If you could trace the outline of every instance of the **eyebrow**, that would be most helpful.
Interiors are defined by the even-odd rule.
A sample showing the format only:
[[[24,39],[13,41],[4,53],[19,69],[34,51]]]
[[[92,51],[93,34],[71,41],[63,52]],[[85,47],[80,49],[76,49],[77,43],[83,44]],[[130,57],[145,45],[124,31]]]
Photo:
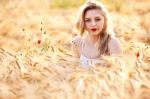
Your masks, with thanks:
[[[101,20],[101,17],[97,17],[99,16],[95,17],[96,18],[100,18]]]
[[[101,17],[97,16],[94,18],[100,18],[101,20]],[[85,18],[85,20],[89,19],[91,18]]]

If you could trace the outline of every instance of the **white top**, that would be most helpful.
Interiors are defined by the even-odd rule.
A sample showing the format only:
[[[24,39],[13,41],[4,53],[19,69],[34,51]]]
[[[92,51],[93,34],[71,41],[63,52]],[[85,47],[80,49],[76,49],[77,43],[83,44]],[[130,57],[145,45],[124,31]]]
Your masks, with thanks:
[[[102,59],[102,58],[101,56],[97,58],[89,58],[84,55],[84,51],[88,49],[84,49],[86,48],[85,43],[85,38],[77,37],[75,37],[73,41],[72,40],[74,46],[73,47],[79,46],[78,47],[73,49],[74,50],[78,52],[79,50],[80,54],[80,64],[81,62],[82,66],[87,67],[93,66],[94,65],[99,64],[103,63],[102,64],[106,62]],[[110,41],[109,39],[109,45],[108,43],[109,49],[110,56],[111,55],[117,55],[122,53],[122,50],[121,45],[118,39],[114,37],[111,37]],[[96,54],[99,52],[93,52],[95,53],[91,53],[93,54],[97,55]]]
[[[85,56],[81,54],[80,57],[80,62],[83,67],[88,68],[94,65],[98,64],[102,64],[103,62],[104,61],[100,60],[100,58],[91,59],[86,57]]]
[[[84,39],[80,39],[82,40],[81,43],[81,51],[80,58],[80,62],[83,67],[88,68],[94,65],[103,63],[103,61],[99,58],[89,58],[83,55],[82,52],[83,54],[84,44]]]

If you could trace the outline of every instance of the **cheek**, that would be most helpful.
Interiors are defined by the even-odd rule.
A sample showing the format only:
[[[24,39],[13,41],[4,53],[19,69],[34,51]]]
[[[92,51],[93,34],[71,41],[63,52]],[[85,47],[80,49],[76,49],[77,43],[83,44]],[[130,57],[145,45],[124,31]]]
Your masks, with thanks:
[[[99,26],[103,26],[104,24],[104,22],[102,21],[98,23]]]
[[[90,26],[90,23],[85,23],[85,27],[87,30]]]
[[[100,22],[98,26],[100,29],[103,29],[104,25],[104,23]]]

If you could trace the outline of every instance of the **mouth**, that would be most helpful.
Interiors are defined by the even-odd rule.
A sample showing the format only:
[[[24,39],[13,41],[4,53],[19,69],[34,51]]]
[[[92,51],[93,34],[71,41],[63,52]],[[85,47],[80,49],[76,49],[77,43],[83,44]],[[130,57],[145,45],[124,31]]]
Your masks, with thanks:
[[[97,29],[96,28],[92,28],[91,31],[95,32]]]

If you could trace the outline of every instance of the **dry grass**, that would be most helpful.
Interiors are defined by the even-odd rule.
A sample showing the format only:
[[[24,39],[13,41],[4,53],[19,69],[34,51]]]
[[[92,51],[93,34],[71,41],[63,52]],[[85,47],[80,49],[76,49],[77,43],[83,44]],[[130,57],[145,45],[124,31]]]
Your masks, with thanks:
[[[98,66],[94,66],[89,69],[85,69],[81,67],[77,59],[73,55],[70,49],[70,43],[71,39],[74,35],[78,34],[73,28],[75,16],[77,9],[73,8],[67,9],[50,9],[49,4],[49,0],[30,0],[30,4],[25,0],[11,0],[0,7],[0,47],[0,64],[1,68],[0,73],[0,99],[150,99],[150,27],[149,16],[150,4],[149,0],[132,0],[128,6],[126,5],[130,10],[127,11],[124,7],[118,11],[109,9],[115,25],[115,31],[122,44],[124,50],[123,54],[117,57],[108,56],[104,58],[105,63]],[[132,5],[133,2],[136,6],[134,9]],[[0,3],[1,6],[4,3]]]

